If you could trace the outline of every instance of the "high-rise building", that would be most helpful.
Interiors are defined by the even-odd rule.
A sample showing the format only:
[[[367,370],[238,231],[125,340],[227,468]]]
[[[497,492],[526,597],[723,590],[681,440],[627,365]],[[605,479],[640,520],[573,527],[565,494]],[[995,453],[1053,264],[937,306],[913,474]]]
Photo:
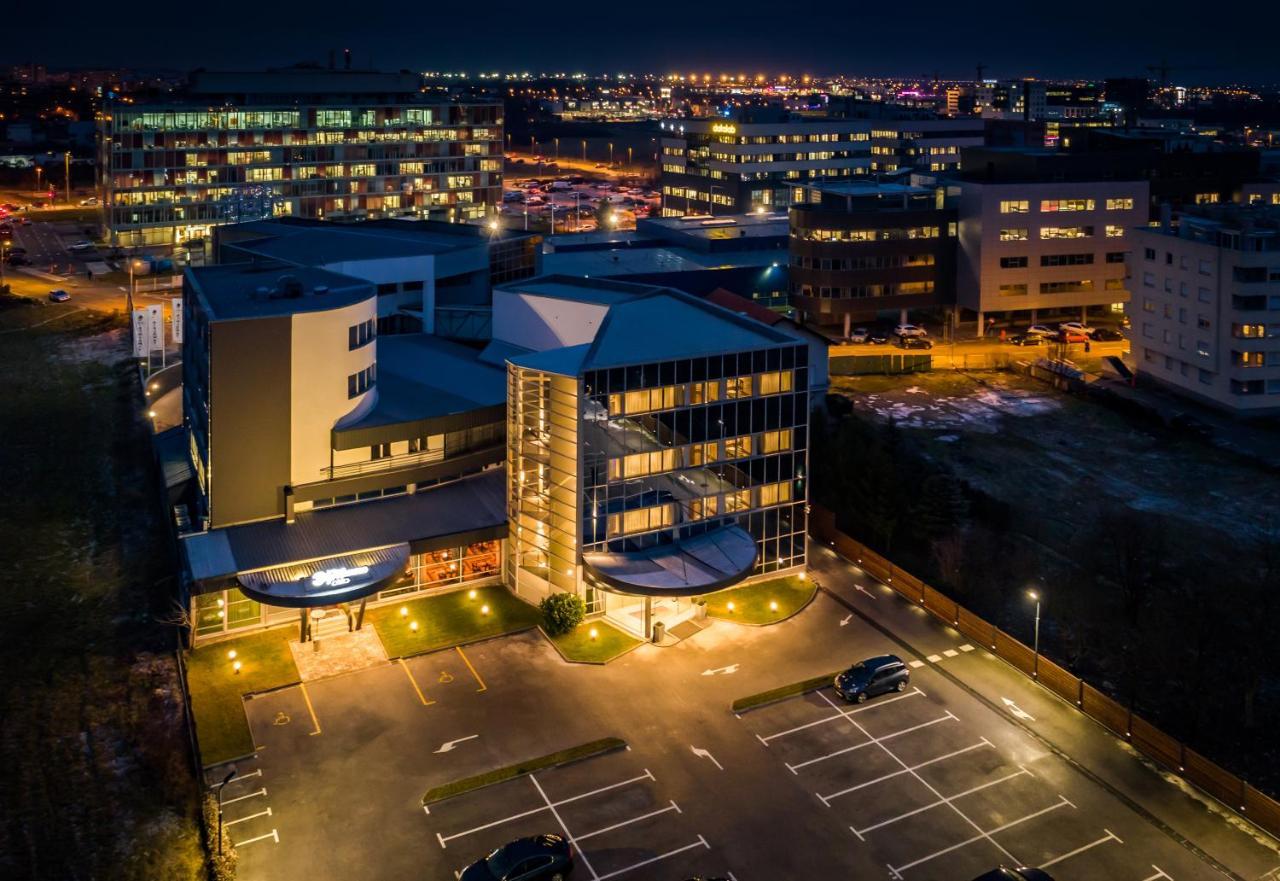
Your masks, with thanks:
[[[457,103],[423,94],[416,74],[296,69],[253,73],[195,72],[185,90],[152,98],[130,96],[109,102],[99,117],[99,188],[105,236],[118,245],[164,244],[205,238],[214,225],[275,216],[352,220],[404,216],[459,221],[476,220],[494,212],[501,199],[503,120],[499,103]]]
[[[1280,413],[1280,209],[1269,206],[1201,206],[1177,217],[1177,222],[1136,230],[1132,240],[1131,268],[1133,295],[1128,305],[1133,357],[1140,377],[1149,378],[1178,393],[1241,415],[1272,415]]]

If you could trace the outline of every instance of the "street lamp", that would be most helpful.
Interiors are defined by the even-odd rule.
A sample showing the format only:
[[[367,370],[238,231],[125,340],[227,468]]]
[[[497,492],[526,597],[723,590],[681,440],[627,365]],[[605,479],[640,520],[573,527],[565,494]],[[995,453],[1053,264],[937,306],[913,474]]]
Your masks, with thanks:
[[[555,151],[554,156],[558,163],[559,143],[559,137],[553,138]]]
[[[586,139],[581,140],[583,158],[583,162],[586,163],[587,159],[587,143]]]
[[[1039,638],[1042,596],[1036,589],[1028,589],[1027,594],[1028,598],[1035,603],[1034,634],[1033,678],[1038,678]]]
[[[218,831],[218,852],[221,857],[223,851],[223,788],[237,775],[237,771],[234,767],[217,786],[217,801]]]

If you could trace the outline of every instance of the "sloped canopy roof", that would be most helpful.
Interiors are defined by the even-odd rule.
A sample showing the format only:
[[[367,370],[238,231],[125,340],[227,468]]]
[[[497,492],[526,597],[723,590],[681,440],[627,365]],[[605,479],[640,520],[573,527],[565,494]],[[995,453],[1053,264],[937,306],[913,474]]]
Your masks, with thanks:
[[[626,594],[656,596],[684,596],[711,593],[733,585],[751,574],[757,557],[757,545],[751,535],[737,525],[726,525],[707,533],[671,544],[634,552],[584,554],[583,561],[588,573],[605,586]]]

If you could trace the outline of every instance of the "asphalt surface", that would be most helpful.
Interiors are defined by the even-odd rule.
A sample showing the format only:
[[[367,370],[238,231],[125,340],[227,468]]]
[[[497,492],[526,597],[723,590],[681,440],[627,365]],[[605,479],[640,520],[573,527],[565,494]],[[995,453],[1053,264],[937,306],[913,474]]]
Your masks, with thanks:
[[[226,790],[242,879],[444,879],[507,839],[542,831],[560,832],[576,842],[578,879],[682,879],[709,872],[740,881],[822,877],[965,881],[1002,862],[1045,865],[1059,881],[1257,878],[1280,868],[1276,847],[1164,779],[1093,722],[820,547],[814,549],[811,572],[826,588],[802,614],[775,627],[753,628],[720,622],[673,648],[644,647],[605,667],[567,665],[538,635],[518,635],[399,662],[254,698],[246,704],[259,753],[237,767],[245,776]],[[728,709],[732,699],[832,670],[883,651],[897,653],[913,666],[908,691],[852,706],[828,689],[736,716]],[[423,808],[419,799],[429,787],[605,736],[624,737],[630,749],[506,783]]]

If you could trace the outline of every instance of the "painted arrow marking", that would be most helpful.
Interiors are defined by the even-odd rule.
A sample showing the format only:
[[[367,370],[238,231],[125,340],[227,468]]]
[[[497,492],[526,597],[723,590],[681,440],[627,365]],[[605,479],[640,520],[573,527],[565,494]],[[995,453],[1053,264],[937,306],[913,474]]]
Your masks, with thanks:
[[[1002,701],[1013,715],[1017,718],[1032,722],[1036,721],[1034,717],[1022,709],[1013,701],[1007,698],[1002,697]]]
[[[723,767],[708,750],[701,748],[695,747],[691,745],[691,750],[694,755],[701,758],[708,758],[719,770],[724,771]]]
[[[478,738],[480,735],[477,734],[448,741],[444,743],[437,749],[432,752],[439,754],[452,751],[458,744]]]
[[[860,592],[872,599],[878,599],[875,594],[873,594],[860,585],[855,585],[855,589]]]
[[[739,669],[740,665],[736,663],[721,668],[707,669],[702,671],[701,675],[706,676],[710,676],[720,674],[726,675],[734,673]]]
[[[839,621],[839,626],[843,627],[847,626],[851,621],[853,616],[851,612]]]

